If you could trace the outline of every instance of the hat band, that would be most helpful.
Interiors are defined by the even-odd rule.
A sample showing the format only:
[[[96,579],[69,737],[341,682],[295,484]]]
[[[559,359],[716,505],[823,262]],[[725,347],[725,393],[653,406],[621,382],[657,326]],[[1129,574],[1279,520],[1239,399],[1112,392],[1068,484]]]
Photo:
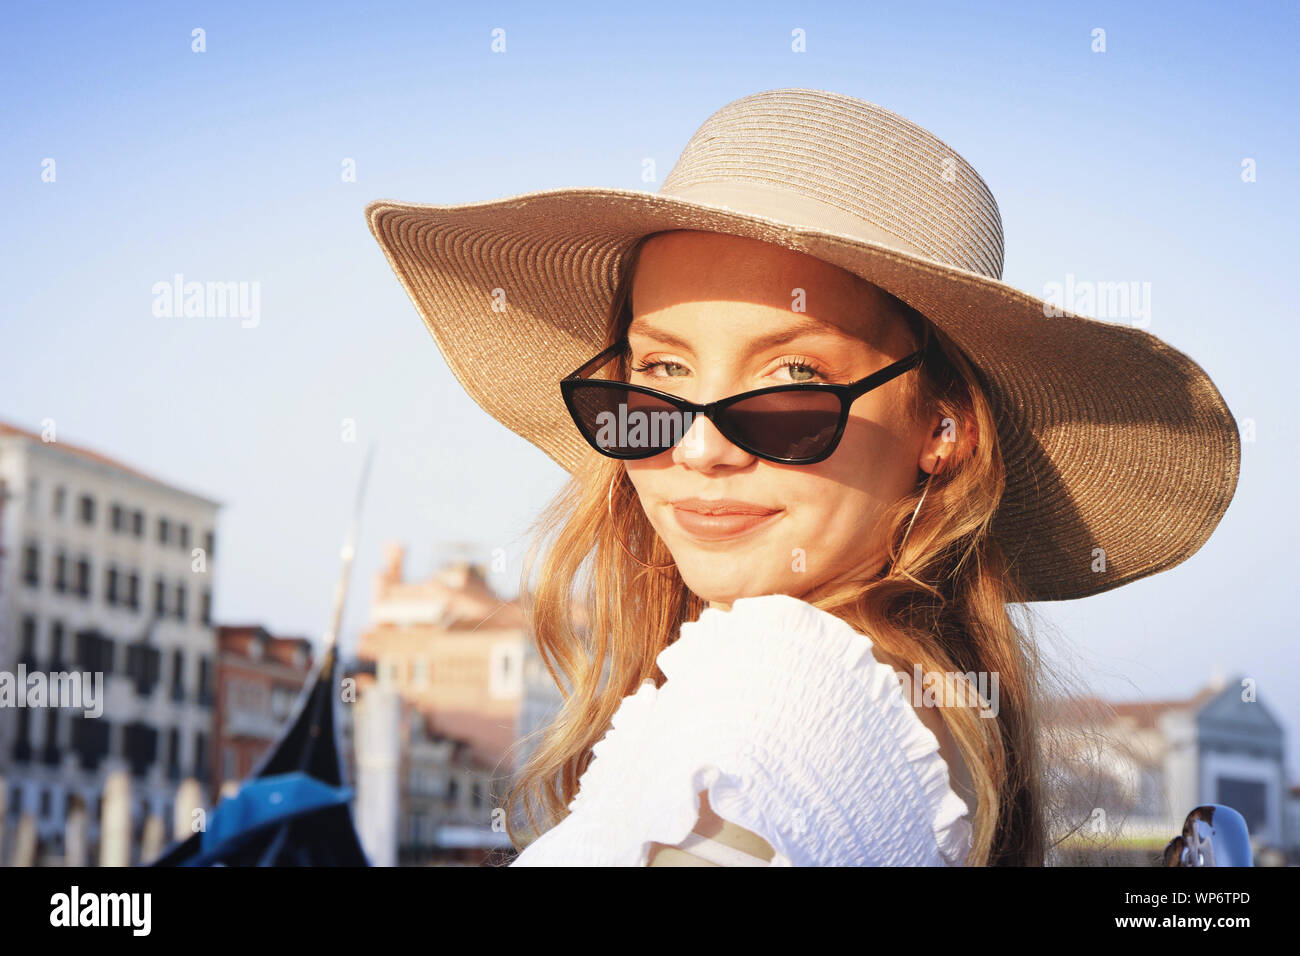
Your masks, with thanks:
[[[777,220],[793,226],[843,234],[855,239],[869,241],[909,255],[932,259],[936,258],[876,225],[840,208],[791,190],[749,182],[697,182],[679,186],[666,184],[657,194],[698,203],[725,208],[734,212]]]

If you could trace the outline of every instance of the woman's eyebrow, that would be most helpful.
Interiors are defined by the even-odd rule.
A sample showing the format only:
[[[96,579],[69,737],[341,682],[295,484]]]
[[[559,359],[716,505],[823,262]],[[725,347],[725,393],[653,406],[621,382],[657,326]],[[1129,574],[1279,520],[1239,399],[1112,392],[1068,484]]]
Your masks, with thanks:
[[[856,341],[860,340],[831,324],[810,318],[801,318],[784,328],[748,339],[747,345],[750,351],[759,351],[787,344],[801,337],[814,335],[829,336]],[[691,344],[673,333],[641,320],[632,322],[628,330],[628,335],[642,335],[660,342],[688,351],[692,351]]]

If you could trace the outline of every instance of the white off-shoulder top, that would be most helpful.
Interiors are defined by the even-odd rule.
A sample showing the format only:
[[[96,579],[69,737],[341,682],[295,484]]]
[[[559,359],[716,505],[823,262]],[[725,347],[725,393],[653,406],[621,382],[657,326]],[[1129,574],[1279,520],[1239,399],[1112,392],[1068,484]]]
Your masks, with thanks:
[[[725,865],[744,865],[744,856],[692,832],[698,820],[702,790],[715,814],[764,838],[775,851],[771,866],[908,865],[961,865],[970,849],[970,809],[951,787],[937,738],[912,710],[893,668],[873,657],[871,640],[837,617],[789,595],[737,599],[729,612],[708,608],[656,657],[666,680],[658,689],[650,679],[622,700],[581,779],[568,816],[522,850],[513,866],[596,865],[645,866],[655,843],[677,846]]]

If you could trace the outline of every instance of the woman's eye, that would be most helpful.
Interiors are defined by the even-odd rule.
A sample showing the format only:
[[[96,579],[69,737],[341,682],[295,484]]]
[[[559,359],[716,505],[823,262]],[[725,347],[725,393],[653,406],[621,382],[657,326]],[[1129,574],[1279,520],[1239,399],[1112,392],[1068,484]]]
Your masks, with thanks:
[[[809,382],[819,379],[823,381],[828,381],[829,377],[824,369],[810,360],[802,357],[784,359],[781,363],[781,367],[788,370],[791,380],[796,383]]]
[[[796,382],[801,382],[810,381],[820,376],[819,371],[814,367],[805,363],[795,362],[783,363],[782,367],[790,370],[791,378]],[[806,373],[808,377],[800,377]]]
[[[646,374],[659,367],[681,369],[685,370],[685,367],[679,363],[668,361],[652,361],[632,366],[631,371]],[[674,377],[672,373],[668,373],[667,377]]]
[[[818,379],[825,379],[827,375],[816,365],[806,360],[786,359],[779,364],[773,374],[781,369],[787,369],[791,383],[809,382]],[[649,377],[680,377],[690,373],[684,364],[666,360],[655,360],[632,365],[630,371],[648,375],[655,370],[661,368],[665,371],[662,375],[653,375]]]

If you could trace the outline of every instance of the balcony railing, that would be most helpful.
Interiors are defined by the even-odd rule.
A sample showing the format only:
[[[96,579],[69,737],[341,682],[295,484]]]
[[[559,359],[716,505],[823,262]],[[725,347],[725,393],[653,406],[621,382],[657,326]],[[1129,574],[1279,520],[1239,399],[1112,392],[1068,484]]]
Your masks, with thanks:
[[[223,733],[227,736],[239,736],[270,740],[275,738],[282,727],[269,713],[243,710],[226,713],[223,725]]]

